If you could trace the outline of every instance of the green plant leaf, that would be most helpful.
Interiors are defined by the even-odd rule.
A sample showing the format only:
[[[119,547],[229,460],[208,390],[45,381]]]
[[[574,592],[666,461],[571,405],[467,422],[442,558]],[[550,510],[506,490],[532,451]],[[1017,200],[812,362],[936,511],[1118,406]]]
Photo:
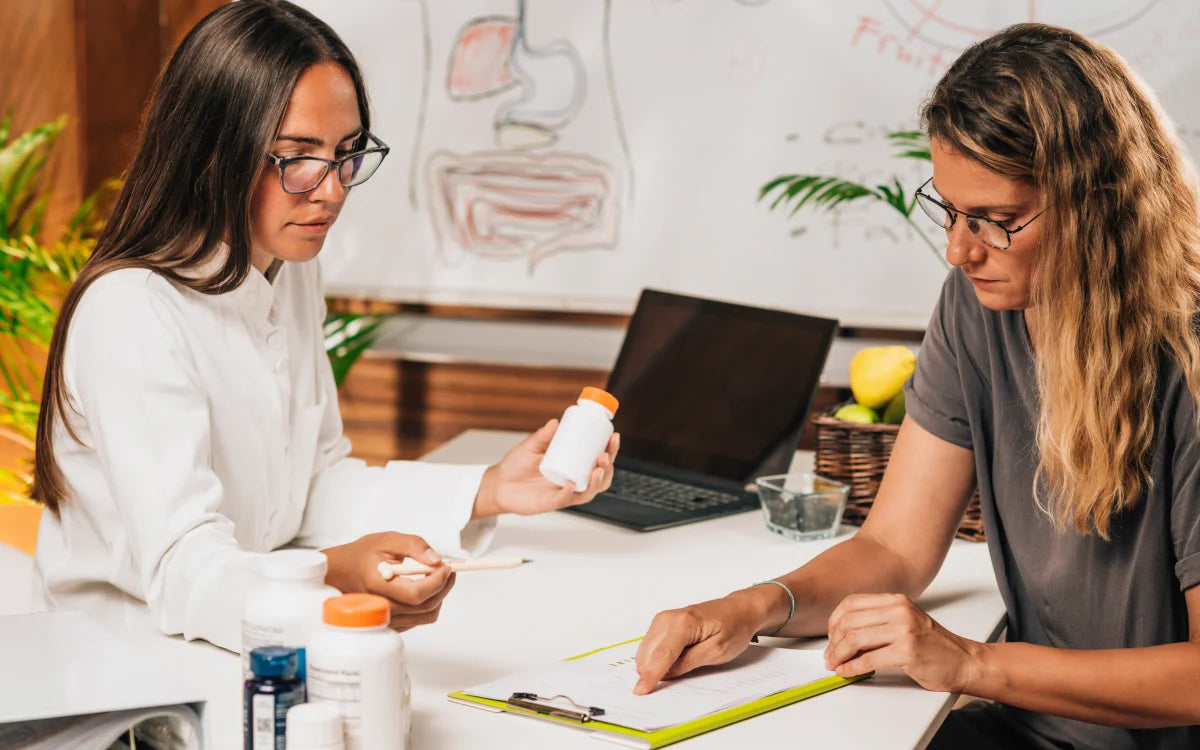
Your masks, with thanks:
[[[62,116],[55,121],[38,126],[0,148],[0,237],[9,237],[28,232],[31,224],[40,223],[40,217],[27,215],[38,204],[37,193],[50,151],[66,124],[66,117]]]
[[[67,119],[64,115],[53,121],[34,128],[0,149],[0,185],[5,184],[19,165],[33,154],[47,151],[54,143],[65,127]]]
[[[875,191],[856,183],[824,175],[787,175],[775,179],[764,185],[760,192],[760,200],[773,192],[779,191],[769,208],[772,210],[780,206],[792,206],[789,215],[793,215],[802,208],[807,205],[826,210],[830,210],[846,202],[867,198],[882,200],[882,196]]]
[[[380,316],[351,313],[331,313],[326,319],[324,326],[325,344],[333,372],[335,382],[339,387],[352,366],[378,338],[380,327],[385,319]]]
[[[115,178],[105,180],[86,197],[69,221],[66,239],[81,239],[97,237],[104,226],[104,220],[98,216],[98,208],[102,199],[106,199],[118,192],[123,185],[123,180]]]
[[[905,196],[904,189],[897,178],[893,178],[893,186],[880,185],[876,188],[883,197],[883,200],[907,218],[910,214],[912,207]]]
[[[37,505],[34,501],[29,498],[28,491],[32,481],[32,476],[27,472],[17,473],[9,469],[0,469],[0,505]]]
[[[906,158],[927,161],[931,161],[930,143],[927,135],[921,131],[895,131],[887,136],[893,147],[896,151],[894,155],[900,158]]]
[[[790,182],[800,176],[797,175],[783,175],[772,180],[762,187],[759,192],[758,200],[760,200],[779,186]]]
[[[0,122],[0,148],[3,148],[7,143],[11,132],[12,124],[12,114],[11,109],[6,111],[4,118]]]

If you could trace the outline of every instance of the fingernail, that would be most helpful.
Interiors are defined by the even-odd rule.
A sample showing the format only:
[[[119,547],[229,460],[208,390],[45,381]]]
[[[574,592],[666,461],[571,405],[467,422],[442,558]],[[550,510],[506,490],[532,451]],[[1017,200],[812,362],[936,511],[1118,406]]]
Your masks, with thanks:
[[[443,560],[438,553],[432,549],[427,549],[424,554],[425,561],[435,565],[439,563]]]

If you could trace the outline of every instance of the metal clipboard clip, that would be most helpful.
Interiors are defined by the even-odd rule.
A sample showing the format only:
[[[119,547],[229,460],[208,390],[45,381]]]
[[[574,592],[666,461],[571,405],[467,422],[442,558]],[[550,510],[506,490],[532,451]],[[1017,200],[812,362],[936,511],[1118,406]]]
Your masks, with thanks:
[[[549,697],[539,696],[535,693],[513,692],[506,702],[506,706],[533,711],[539,714],[566,719],[580,723],[586,723],[605,714],[605,709],[598,707],[581,705],[565,695],[557,695]],[[553,705],[548,701],[563,700],[578,710],[572,710]]]

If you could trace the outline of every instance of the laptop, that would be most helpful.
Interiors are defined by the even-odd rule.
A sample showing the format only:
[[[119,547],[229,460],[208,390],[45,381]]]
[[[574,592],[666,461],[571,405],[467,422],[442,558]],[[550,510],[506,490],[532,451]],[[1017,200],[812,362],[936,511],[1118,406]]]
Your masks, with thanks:
[[[622,437],[612,487],[589,503],[563,510],[640,531],[652,531],[759,508],[753,478],[788,470],[839,323],[835,320],[645,289],[639,299],[606,389],[621,401],[613,424]]]

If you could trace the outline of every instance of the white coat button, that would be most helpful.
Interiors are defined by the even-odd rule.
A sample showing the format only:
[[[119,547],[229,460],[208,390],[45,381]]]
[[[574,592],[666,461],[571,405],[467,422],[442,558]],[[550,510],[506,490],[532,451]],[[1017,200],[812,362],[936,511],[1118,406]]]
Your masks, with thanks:
[[[275,350],[280,350],[283,346],[283,335],[281,331],[277,330],[273,330],[268,335],[266,340],[268,347]]]

